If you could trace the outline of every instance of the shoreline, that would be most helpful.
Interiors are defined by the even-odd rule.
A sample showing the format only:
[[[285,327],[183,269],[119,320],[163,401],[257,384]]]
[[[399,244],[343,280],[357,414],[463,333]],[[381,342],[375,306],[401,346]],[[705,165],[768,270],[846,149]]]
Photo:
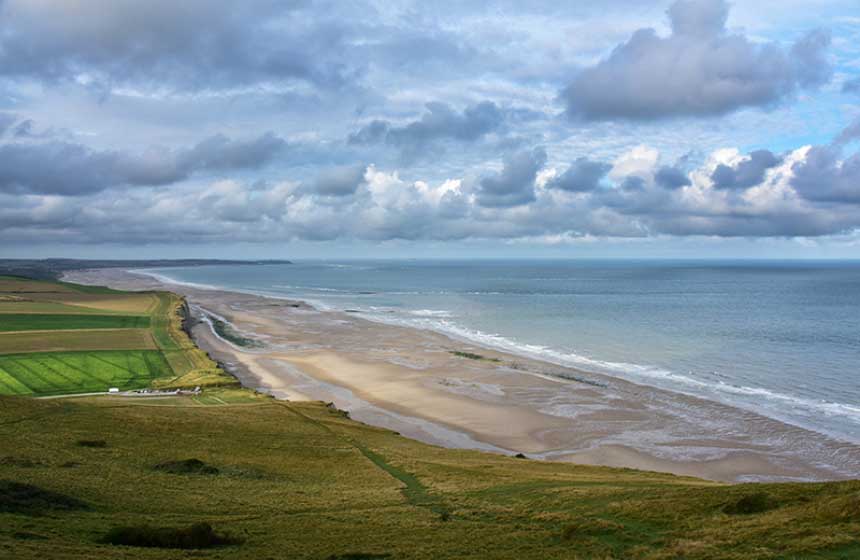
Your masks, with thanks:
[[[482,346],[430,330],[373,322],[356,314],[318,309],[297,300],[170,282],[166,278],[118,269],[67,272],[64,280],[129,289],[166,289],[186,296],[191,306],[227,319],[241,335],[261,340],[263,348],[241,348],[219,338],[205,322],[193,329],[199,346],[230,367],[244,385],[265,390],[280,398],[331,401],[358,420],[397,431],[409,437],[447,447],[475,449],[581,463],[662,471],[723,481],[843,480],[860,476],[860,447],[747,411],[685,394],[641,385],[605,374],[590,372]],[[456,351],[478,353],[493,360],[473,360],[452,354]]]

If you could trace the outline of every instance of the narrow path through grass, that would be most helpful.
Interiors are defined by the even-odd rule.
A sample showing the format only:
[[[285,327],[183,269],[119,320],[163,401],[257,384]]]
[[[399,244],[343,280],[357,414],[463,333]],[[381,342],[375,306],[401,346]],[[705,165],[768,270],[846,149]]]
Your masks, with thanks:
[[[355,448],[376,466],[405,485],[401,490],[409,504],[418,507],[424,507],[429,509],[443,520],[447,521],[450,516],[450,512],[440,497],[431,493],[428,489],[415,475],[397,467],[390,463],[380,454],[370,449],[353,439],[337,432],[324,424],[294,409],[285,403],[279,403],[285,408],[296,415],[326,431]]]

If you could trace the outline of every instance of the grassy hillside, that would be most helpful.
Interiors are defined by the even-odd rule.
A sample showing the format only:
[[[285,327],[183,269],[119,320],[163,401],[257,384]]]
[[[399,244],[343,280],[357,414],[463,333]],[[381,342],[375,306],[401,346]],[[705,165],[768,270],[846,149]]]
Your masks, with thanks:
[[[218,369],[216,364],[197,348],[182,329],[184,301],[176,295],[162,292],[128,293],[104,288],[49,281],[30,280],[13,277],[0,277],[0,395],[51,395],[81,392],[100,392],[112,387],[135,389],[152,386],[159,387],[231,384],[236,382]]]
[[[218,537],[228,544],[195,553],[196,558],[272,558],[478,558],[644,558],[651,559],[860,558],[860,482],[813,484],[724,485],[640,471],[549,463],[433,447],[349,420],[344,414],[320,404],[279,402],[242,390],[212,390],[199,397],[142,398],[102,397],[46,401],[0,397],[0,558],[188,558],[189,551],[104,544],[105,539],[153,544],[210,543]]]

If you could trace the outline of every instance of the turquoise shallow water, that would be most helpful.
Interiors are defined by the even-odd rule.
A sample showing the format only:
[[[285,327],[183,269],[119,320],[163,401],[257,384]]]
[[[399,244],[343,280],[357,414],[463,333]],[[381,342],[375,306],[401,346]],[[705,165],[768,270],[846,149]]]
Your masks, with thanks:
[[[162,269],[151,271],[177,281],[305,300],[326,308],[358,310],[370,319],[442,331],[449,335],[563,364],[611,374],[630,380],[729,403],[848,441],[860,442],[860,262],[640,261],[517,261],[393,261],[299,262],[293,265],[219,266]]]

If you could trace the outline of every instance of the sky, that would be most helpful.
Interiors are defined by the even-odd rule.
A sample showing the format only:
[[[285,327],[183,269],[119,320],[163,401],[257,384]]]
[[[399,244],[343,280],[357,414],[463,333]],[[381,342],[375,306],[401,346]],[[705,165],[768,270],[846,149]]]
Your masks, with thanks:
[[[723,258],[860,258],[860,4],[855,0],[800,0],[727,2],[723,0],[564,2],[551,1],[257,0],[212,3],[208,0],[0,0],[0,257],[447,258],[514,257]]]

